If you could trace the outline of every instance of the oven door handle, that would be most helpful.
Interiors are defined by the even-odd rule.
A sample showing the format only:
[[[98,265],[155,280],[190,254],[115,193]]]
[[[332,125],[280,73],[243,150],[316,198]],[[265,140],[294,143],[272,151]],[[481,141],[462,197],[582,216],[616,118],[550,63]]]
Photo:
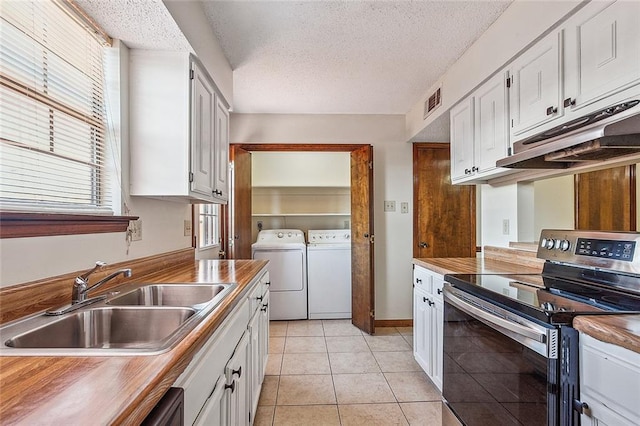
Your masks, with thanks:
[[[546,343],[547,337],[545,333],[538,332],[532,329],[515,322],[499,317],[485,310],[463,300],[451,292],[445,291],[445,298],[448,302],[470,315],[492,326],[508,330],[514,333],[541,343]]]

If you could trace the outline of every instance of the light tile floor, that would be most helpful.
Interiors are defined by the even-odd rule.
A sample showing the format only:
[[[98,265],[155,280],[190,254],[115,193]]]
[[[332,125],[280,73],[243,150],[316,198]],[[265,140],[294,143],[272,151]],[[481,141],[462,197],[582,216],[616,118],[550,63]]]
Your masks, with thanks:
[[[273,321],[270,325],[269,357],[256,418],[255,425],[435,425],[441,425],[441,395],[412,357],[412,327],[397,327],[376,328],[376,336],[364,334],[351,324],[350,320],[311,320],[307,321]]]

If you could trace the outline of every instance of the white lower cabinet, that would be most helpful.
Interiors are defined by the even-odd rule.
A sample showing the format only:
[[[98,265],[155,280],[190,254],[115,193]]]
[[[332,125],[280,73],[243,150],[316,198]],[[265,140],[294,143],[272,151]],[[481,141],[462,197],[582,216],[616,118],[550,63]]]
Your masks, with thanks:
[[[259,396],[264,375],[264,364],[268,350],[268,324],[262,324],[266,317],[268,322],[268,271],[251,283],[247,295],[239,303],[195,356],[173,385],[184,389],[184,424],[188,425],[235,426],[252,424],[257,408],[257,400]]]
[[[580,399],[584,406],[581,422],[582,426],[631,426],[640,424],[640,354],[616,345],[603,342],[581,333],[580,338]]]
[[[443,363],[443,305],[442,290],[444,283],[444,277],[419,266],[414,266],[414,284],[414,298],[413,314],[414,328],[414,356],[416,360],[437,387],[442,391]]]

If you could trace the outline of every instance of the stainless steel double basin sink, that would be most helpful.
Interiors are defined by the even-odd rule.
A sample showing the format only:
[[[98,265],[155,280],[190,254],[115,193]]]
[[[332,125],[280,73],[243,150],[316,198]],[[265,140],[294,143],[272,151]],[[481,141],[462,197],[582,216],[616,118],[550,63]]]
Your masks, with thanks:
[[[6,324],[0,328],[0,355],[9,356],[66,356],[155,355],[169,350],[178,343],[205,318],[214,311],[235,287],[236,283],[214,284],[154,284],[132,286],[99,302],[69,313],[57,316],[38,314]]]

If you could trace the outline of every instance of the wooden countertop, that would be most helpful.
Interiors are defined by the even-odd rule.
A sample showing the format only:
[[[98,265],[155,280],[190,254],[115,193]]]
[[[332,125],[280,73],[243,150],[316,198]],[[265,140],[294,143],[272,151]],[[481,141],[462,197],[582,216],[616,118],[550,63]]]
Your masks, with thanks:
[[[145,276],[144,282],[184,283],[188,282],[203,283],[235,282],[239,284],[218,309],[203,321],[172,350],[158,356],[62,357],[12,357],[0,356],[0,421],[3,425],[18,424],[30,425],[47,424],[82,425],[115,424],[139,424],[186,367],[193,356],[207,340],[246,292],[247,286],[266,266],[267,261],[249,260],[203,260],[186,262]]]
[[[640,315],[611,315],[609,316],[579,316],[575,318],[573,324],[574,328],[592,337],[604,342],[614,344],[636,352],[640,354]]]
[[[455,273],[462,274],[539,274],[542,268],[531,266],[525,266],[513,263],[487,258],[413,258],[413,264],[423,267],[440,274],[451,274]]]

